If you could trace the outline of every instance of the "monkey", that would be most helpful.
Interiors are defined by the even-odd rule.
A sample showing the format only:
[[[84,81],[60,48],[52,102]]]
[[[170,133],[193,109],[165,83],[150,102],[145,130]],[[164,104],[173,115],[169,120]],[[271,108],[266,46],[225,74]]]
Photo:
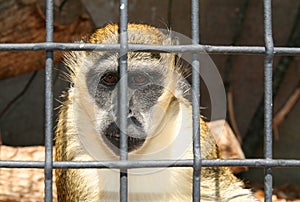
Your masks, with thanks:
[[[128,80],[128,114],[127,118],[128,126],[126,133],[128,138],[128,160],[164,160],[193,159],[192,133],[193,135],[191,101],[186,98],[186,93],[190,92],[191,87],[185,80],[182,69],[176,61],[174,53],[140,51],[142,52],[128,52],[127,58],[128,64],[127,76]],[[65,100],[60,108],[55,141],[56,152],[55,157],[56,161],[94,161],[119,160],[120,156],[119,146],[120,142],[120,134],[118,114],[118,93],[120,77],[118,70],[119,53],[110,51],[74,51],[67,54],[64,61],[69,71],[70,87],[64,96]],[[153,202],[157,201],[172,202],[181,202],[192,201],[192,190],[193,168],[189,167],[169,167],[165,168],[140,168],[128,169],[128,201],[132,202],[143,201]],[[118,201],[120,185],[119,178],[121,172],[117,169],[55,169],[58,202],[75,202]],[[250,190],[243,188],[243,182],[238,179],[225,167],[201,167],[201,201],[257,201]],[[172,45],[172,40],[169,35],[152,26],[143,24],[128,24],[128,43],[132,44],[165,45]],[[119,25],[109,23],[81,41],[85,43],[104,44],[119,44]],[[217,145],[204,120],[201,117],[200,122],[201,155],[202,159],[216,159],[221,158]]]

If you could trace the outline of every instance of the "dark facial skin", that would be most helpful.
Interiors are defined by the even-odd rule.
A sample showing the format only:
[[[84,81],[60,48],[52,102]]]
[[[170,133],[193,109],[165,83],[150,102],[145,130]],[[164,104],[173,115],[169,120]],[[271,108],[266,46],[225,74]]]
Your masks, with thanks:
[[[128,152],[134,151],[143,145],[147,136],[144,123],[147,122],[141,114],[145,114],[150,113],[151,108],[156,104],[158,99],[162,94],[164,89],[162,83],[163,79],[163,75],[157,71],[149,71],[145,72],[137,70],[128,70],[128,128],[127,132],[128,138]],[[115,154],[119,155],[120,134],[120,130],[118,126],[118,107],[117,103],[118,87],[120,79],[119,72],[108,70],[100,74],[96,74],[95,70],[91,70],[88,74],[87,84],[89,92],[95,99],[98,107],[103,110],[110,110],[111,120],[109,124],[105,126],[105,128],[101,135],[104,141]]]

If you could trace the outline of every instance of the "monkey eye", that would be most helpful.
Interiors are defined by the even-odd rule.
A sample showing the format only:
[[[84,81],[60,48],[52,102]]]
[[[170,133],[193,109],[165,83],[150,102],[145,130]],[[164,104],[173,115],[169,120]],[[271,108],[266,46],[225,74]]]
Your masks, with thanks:
[[[146,77],[144,75],[140,74],[136,74],[134,77],[135,84],[136,83],[144,83],[146,81]]]
[[[115,74],[111,73],[108,73],[104,74],[101,78],[101,83],[108,86],[112,86],[116,85],[119,80],[118,76]]]
[[[145,75],[140,73],[135,73],[137,74],[134,74],[132,78],[132,82],[136,84],[137,85],[143,85],[147,83],[148,83],[148,79]]]

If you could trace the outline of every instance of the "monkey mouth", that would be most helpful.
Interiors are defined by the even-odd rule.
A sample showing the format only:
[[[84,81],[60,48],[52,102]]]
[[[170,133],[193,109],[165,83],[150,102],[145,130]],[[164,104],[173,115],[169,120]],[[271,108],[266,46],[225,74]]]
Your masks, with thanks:
[[[145,133],[143,129],[139,126],[141,126],[140,122],[138,122],[135,118],[135,123],[134,123],[130,121],[128,125],[127,144],[128,148],[128,152],[131,152],[141,147],[145,141],[146,139]],[[103,137],[104,141],[115,154],[118,155],[120,154],[120,130],[116,123],[114,122],[108,126],[103,135]]]

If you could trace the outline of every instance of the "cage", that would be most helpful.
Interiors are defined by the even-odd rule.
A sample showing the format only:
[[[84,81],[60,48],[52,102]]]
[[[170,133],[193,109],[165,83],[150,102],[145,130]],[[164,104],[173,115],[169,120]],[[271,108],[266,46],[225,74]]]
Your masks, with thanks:
[[[232,23],[231,27],[236,27],[237,30],[227,44],[219,44],[219,35],[215,34],[215,41],[207,36],[200,38],[203,29],[213,29],[209,27],[204,27],[205,20],[201,19],[201,15],[207,15],[207,10],[212,9],[220,2],[216,1],[210,4],[205,1],[201,2],[194,0],[190,1],[186,9],[190,9],[189,14],[180,12],[180,8],[173,6],[179,2],[170,0],[163,3],[169,7],[168,12],[158,10],[164,6],[155,6],[155,4],[162,4],[158,1],[150,1],[150,8],[144,8],[153,15],[149,16],[157,21],[157,13],[164,12],[168,21],[168,26],[176,28],[173,20],[178,16],[171,13],[173,12],[179,13],[179,18],[189,18],[190,23],[188,26],[191,32],[192,43],[188,45],[162,46],[151,46],[143,45],[143,48],[152,51],[161,51],[181,53],[186,52],[206,51],[218,60],[218,55],[243,55],[239,60],[250,57],[255,54],[260,56],[261,68],[264,79],[263,87],[256,94],[264,92],[263,107],[263,115],[257,115],[257,121],[264,124],[264,152],[262,157],[242,160],[205,160],[199,158],[199,134],[194,134],[195,138],[194,150],[195,154],[194,160],[179,161],[172,166],[180,166],[193,167],[195,173],[199,173],[202,166],[239,166],[258,167],[264,169],[264,189],[265,201],[272,201],[273,181],[273,172],[275,168],[284,167],[291,167],[296,168],[300,166],[300,162],[297,157],[287,158],[283,157],[278,159],[273,157],[273,147],[274,143],[272,130],[273,104],[274,91],[273,87],[273,60],[280,61],[280,57],[288,56],[297,58],[300,51],[296,43],[291,42],[285,45],[274,46],[274,37],[272,25],[274,23],[272,15],[274,4],[277,4],[277,9],[281,4],[277,1],[265,0],[261,2],[255,2],[261,7],[261,27],[262,31],[261,42],[251,41],[251,36],[246,34],[244,38],[250,38],[246,45],[238,45],[239,35],[244,16],[237,17],[237,23]],[[45,5],[45,19],[46,25],[45,32],[46,36],[44,40],[40,42],[18,43],[0,43],[0,52],[13,52],[33,51],[32,55],[39,51],[46,51],[45,68],[45,125],[44,129],[45,161],[28,160],[24,161],[12,160],[0,160],[0,168],[38,168],[44,171],[45,196],[43,201],[52,201],[53,179],[53,170],[57,168],[96,168],[103,169],[110,167],[126,170],[135,167],[151,166],[156,167],[164,166],[170,162],[147,161],[137,162],[127,161],[126,141],[123,141],[124,152],[119,162],[59,162],[53,161],[53,112],[53,88],[54,52],[70,50],[96,50],[100,51],[111,50],[124,52],[141,48],[137,45],[127,44],[126,36],[121,34],[126,33],[128,21],[128,9],[136,9],[137,2],[128,2],[124,0],[104,5],[115,12],[119,9],[119,18],[120,26],[121,35],[120,46],[110,45],[103,46],[92,44],[65,43],[57,42],[53,39],[55,2],[48,0]],[[199,109],[200,98],[200,75],[193,73],[193,92],[197,100],[193,100],[193,109]],[[123,173],[120,177],[121,186],[120,191],[120,201],[127,201],[127,175]],[[243,14],[250,1],[230,1],[237,10],[234,14]],[[193,181],[194,190],[193,201],[200,201],[200,181],[196,176]],[[285,11],[293,7],[298,7],[290,17],[291,21],[299,15],[299,3],[291,0]],[[256,142],[251,144],[250,140],[244,140],[250,142],[245,148],[247,157],[253,157],[247,153]],[[192,62],[194,70],[199,68],[198,59],[194,58]],[[195,110],[193,117],[195,124],[199,119],[199,111]],[[92,12],[93,5],[88,1],[81,1],[86,3],[88,11]],[[120,93],[120,100],[125,99],[126,94]],[[299,70],[293,77],[297,83]],[[119,68],[124,70],[120,75],[125,74],[126,65]],[[226,29],[219,31],[226,36]],[[10,4],[23,4],[17,1]],[[99,22],[97,16],[91,17]],[[243,138],[254,138],[248,135]],[[8,139],[4,134],[4,142]],[[68,1],[62,1],[61,6]],[[297,62],[294,68],[297,72]],[[121,117],[126,117],[125,111]],[[126,82],[122,86],[126,89]],[[289,23],[290,30],[293,25]],[[126,57],[120,59],[126,61]],[[120,127],[126,128],[126,124]],[[127,62],[120,62],[121,65]],[[202,8],[206,5],[206,9]]]

